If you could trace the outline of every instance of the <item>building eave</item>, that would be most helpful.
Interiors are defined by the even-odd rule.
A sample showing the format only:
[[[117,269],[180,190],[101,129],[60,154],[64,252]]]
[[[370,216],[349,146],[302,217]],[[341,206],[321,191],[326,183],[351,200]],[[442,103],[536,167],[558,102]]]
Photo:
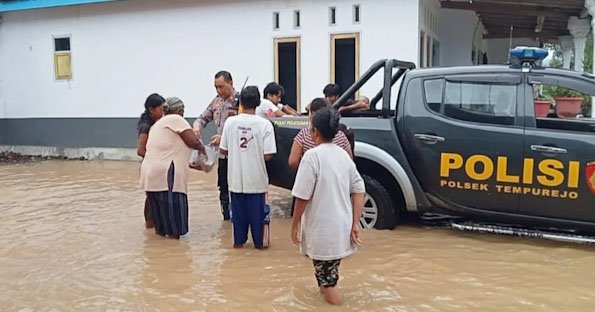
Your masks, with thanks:
[[[36,9],[55,7],[76,5],[97,3],[117,1],[122,1],[120,0],[6,0],[4,1],[0,1],[0,13],[6,12]]]

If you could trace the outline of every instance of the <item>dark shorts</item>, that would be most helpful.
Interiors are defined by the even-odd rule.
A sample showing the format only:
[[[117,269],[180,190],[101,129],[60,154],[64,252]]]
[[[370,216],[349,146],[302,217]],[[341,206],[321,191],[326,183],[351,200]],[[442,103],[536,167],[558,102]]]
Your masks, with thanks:
[[[315,275],[319,287],[335,287],[339,279],[339,274],[338,270],[341,262],[341,258],[337,260],[313,260],[315,271]]]

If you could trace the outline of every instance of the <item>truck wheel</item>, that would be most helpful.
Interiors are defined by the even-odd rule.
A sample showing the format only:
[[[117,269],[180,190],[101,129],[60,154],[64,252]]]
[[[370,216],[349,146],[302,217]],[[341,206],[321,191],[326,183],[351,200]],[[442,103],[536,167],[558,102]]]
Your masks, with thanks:
[[[363,213],[360,223],[363,228],[390,229],[394,229],[397,223],[398,216],[391,197],[383,185],[375,179],[363,174],[362,177],[365,183],[366,190]]]

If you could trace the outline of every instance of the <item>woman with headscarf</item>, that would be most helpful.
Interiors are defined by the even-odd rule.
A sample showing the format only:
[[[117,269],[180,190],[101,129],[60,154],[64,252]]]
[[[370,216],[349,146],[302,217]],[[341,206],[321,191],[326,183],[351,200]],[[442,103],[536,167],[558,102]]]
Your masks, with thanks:
[[[137,155],[144,158],[146,151],[146,147],[149,131],[152,125],[163,116],[163,111],[165,100],[162,96],[156,93],[153,93],[147,97],[144,106],[145,110],[140,117],[137,126],[138,134]],[[148,198],[145,201],[144,210],[145,224],[146,228],[153,228],[154,226],[149,207]]]
[[[147,194],[149,204],[155,227],[156,234],[176,239],[188,232],[188,207],[187,190],[189,170],[189,160],[192,149],[197,149],[200,153],[205,154],[205,148],[192,129],[191,125],[183,118],[184,112],[184,103],[178,97],[167,98],[165,116],[160,119],[152,126],[148,140],[146,154],[141,166],[140,179],[140,186]]]

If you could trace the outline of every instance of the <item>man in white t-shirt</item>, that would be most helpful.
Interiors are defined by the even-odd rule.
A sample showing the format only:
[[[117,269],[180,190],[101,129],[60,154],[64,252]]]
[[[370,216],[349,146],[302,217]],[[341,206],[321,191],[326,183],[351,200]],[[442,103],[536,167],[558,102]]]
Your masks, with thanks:
[[[220,152],[228,156],[228,181],[231,198],[233,232],[235,248],[242,248],[247,241],[248,229],[250,229],[255,247],[259,249],[263,248],[263,236],[265,213],[265,195],[269,183],[267,171],[265,162],[271,159],[276,152],[276,147],[274,129],[271,122],[255,115],[255,111],[260,102],[260,94],[256,86],[248,86],[241,91],[240,98],[240,104],[243,112],[237,116],[231,117],[226,120],[222,134],[220,146]]]
[[[263,93],[263,99],[260,104],[256,109],[255,114],[259,116],[264,118],[281,117],[286,115],[279,107],[283,94],[283,87],[273,81],[264,88]]]

